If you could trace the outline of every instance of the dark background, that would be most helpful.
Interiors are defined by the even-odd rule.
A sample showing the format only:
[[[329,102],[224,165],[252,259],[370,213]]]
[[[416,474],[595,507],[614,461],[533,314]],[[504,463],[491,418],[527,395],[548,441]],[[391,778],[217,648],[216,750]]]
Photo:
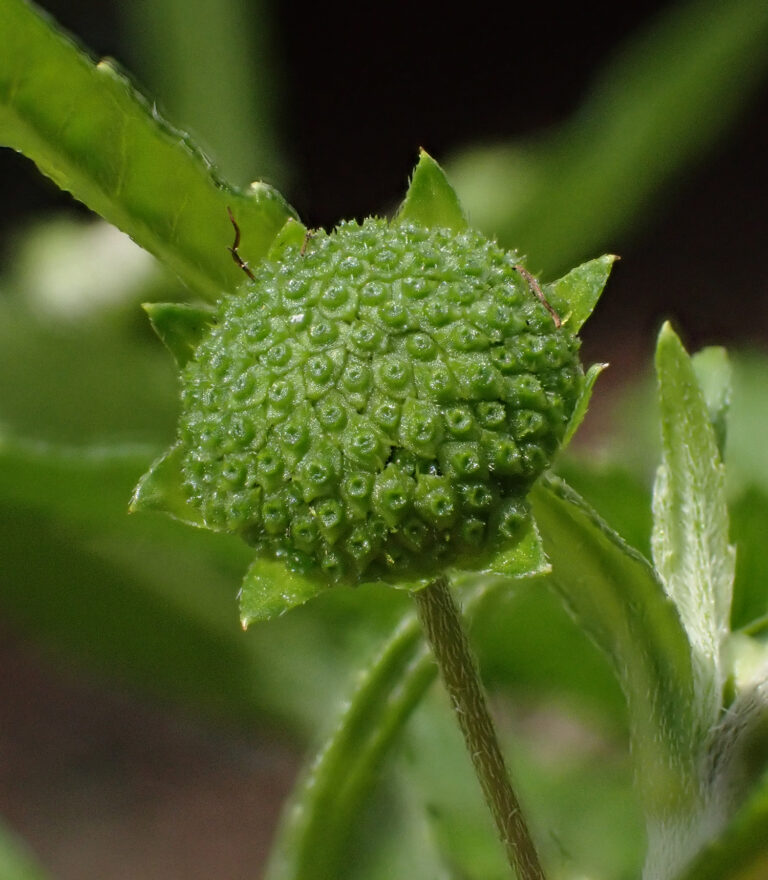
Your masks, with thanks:
[[[310,9],[276,2],[269,21],[278,76],[275,91],[281,142],[290,167],[290,185],[280,187],[309,226],[332,226],[342,217],[359,217],[391,208],[400,199],[420,145],[442,160],[464,145],[526,137],[561,123],[578,105],[596,72],[625,40],[668,4],[644,2],[614,6],[608,16],[601,6],[517,4],[450,11],[445,4],[390,2],[376,6],[331,3]],[[734,125],[700,162],[670,183],[642,228],[630,237],[618,236],[610,249],[623,256],[606,299],[586,333],[587,354],[614,361],[616,367],[636,367],[626,356],[637,349],[645,358],[662,317],[673,317],[690,346],[741,341],[762,345],[768,323],[768,275],[764,267],[768,186],[768,86],[763,84]],[[48,0],[43,5],[97,55],[114,55],[150,94],[143,62],[125,40],[113,3]],[[4,149],[0,154],[0,171],[6,208],[0,216],[0,234],[48,206],[72,210],[71,200],[38,175],[31,163]]]

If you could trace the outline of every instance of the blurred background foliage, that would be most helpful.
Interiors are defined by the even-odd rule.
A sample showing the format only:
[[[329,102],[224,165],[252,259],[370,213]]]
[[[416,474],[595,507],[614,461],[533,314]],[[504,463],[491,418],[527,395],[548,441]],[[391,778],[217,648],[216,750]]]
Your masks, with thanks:
[[[633,545],[647,553],[650,529],[649,484],[657,456],[652,387],[646,372],[659,319],[672,316],[692,347],[724,342],[734,349],[734,391],[727,452],[735,539],[740,547],[733,623],[758,633],[767,614],[765,540],[768,521],[766,306],[768,275],[763,257],[768,187],[768,8],[763,0],[640,2],[604,14],[574,4],[559,11],[513,5],[498,13],[394,2],[362,14],[345,3],[306,9],[260,0],[140,0],[114,3],[48,1],[42,5],[98,55],[115,55],[172,122],[191,132],[227,178],[240,185],[261,177],[275,184],[313,227],[395,207],[421,144],[445,164],[475,224],[528,255],[528,266],[547,278],[606,249],[623,255],[603,301],[585,331],[585,360],[609,360],[581,438],[559,468]],[[331,593],[277,621],[240,632],[235,596],[248,554],[238,543],[148,515],[127,517],[127,501],[139,475],[172,438],[176,413],[174,369],[137,304],[186,297],[183,285],[126,239],[54,189],[26,159],[0,150],[4,210],[0,216],[0,590],[3,678],[0,745],[0,810],[56,877],[259,877],[278,801],[289,783],[297,757],[333,726],[338,705],[406,608],[406,596],[380,590]],[[623,701],[607,665],[540,581],[495,591],[473,618],[474,641],[507,738],[516,743],[514,768],[550,862],[562,877],[630,878],[639,874],[643,831],[629,776]],[[352,830],[345,876],[372,880],[397,876],[504,877],[489,825],[439,694],[433,692],[413,717],[367,810]],[[0,836],[0,880],[40,876],[13,837]],[[164,765],[132,762],[126,740],[148,738],[175,756]],[[127,727],[122,739],[95,723],[83,734],[85,715]],[[223,778],[237,819],[218,816]],[[197,834],[195,822],[214,823],[217,834]],[[82,735],[94,748],[66,747]]]

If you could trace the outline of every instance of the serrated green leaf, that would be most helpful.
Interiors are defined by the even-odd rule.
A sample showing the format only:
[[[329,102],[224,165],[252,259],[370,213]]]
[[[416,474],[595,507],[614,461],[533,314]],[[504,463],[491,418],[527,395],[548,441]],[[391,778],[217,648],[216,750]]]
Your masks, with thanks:
[[[586,416],[594,387],[599,376],[609,365],[605,363],[599,363],[591,366],[586,373],[583,385],[565,432],[561,445],[561,449],[566,448]]]
[[[563,323],[572,334],[576,335],[594,310],[606,284],[614,262],[619,258],[614,255],[607,254],[578,266],[556,281],[544,286],[544,295],[559,313]]]
[[[328,585],[323,579],[303,575],[289,570],[282,561],[257,557],[252,563],[245,575],[240,592],[240,618],[244,629],[256,622],[269,620],[282,615],[293,608],[301,605],[328,589]]]
[[[213,311],[207,308],[179,303],[145,303],[141,306],[147,314],[154,330],[173,356],[180,369],[191,359],[205,331],[213,321]]]
[[[134,89],[111,61],[93,62],[45,16],[23,0],[0,0],[0,32],[3,36],[3,50],[0,54],[0,143],[27,154],[54,182],[125,232],[179,274],[192,289],[211,301],[240,284],[241,273],[225,251],[232,234],[226,207],[231,206],[241,230],[243,258],[254,264],[265,255],[275,235],[293,212],[278,193],[263,183],[255,183],[246,191],[233,190],[216,177],[210,165],[185,136],[162,121],[156,111]]]
[[[131,512],[154,511],[162,512],[186,524],[203,528],[208,528],[199,510],[190,504],[183,489],[183,478],[181,468],[183,451],[179,445],[175,445],[155,462],[138,483],[131,499],[129,508]]]
[[[279,260],[287,247],[297,247],[302,248],[307,239],[308,233],[306,226],[295,218],[289,218],[276,236],[266,257],[271,260]]]
[[[421,150],[419,159],[413,173],[405,199],[398,212],[394,222],[412,222],[425,227],[441,227],[460,232],[467,228],[467,221],[457,196],[438,163],[426,151]]]
[[[731,402],[732,384],[732,371],[726,350],[721,347],[706,347],[692,356],[692,364],[705,401],[710,421],[713,427],[720,456],[724,458],[726,439],[726,421]]]
[[[560,480],[551,476],[538,480],[531,493],[531,503],[553,570],[550,581],[582,628],[608,656],[627,699],[638,777],[649,816],[662,816],[681,807],[689,796],[692,767],[691,737],[696,710],[690,647],[676,609],[665,593],[650,564],[642,555],[628,545],[572,490]]]
[[[654,561],[667,593],[677,606],[693,650],[697,681],[699,716],[696,720],[702,732],[707,730],[719,716],[724,675],[721,654],[722,642],[728,634],[735,564],[734,551],[728,542],[729,524],[725,493],[725,476],[709,414],[692,364],[678,337],[667,322],[661,330],[656,353],[662,440],[662,462],[657,473],[653,500],[654,522],[652,545]]]

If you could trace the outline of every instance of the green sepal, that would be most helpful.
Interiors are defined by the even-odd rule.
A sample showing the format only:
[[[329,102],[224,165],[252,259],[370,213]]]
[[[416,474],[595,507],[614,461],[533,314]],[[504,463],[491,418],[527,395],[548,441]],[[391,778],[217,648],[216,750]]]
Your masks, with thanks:
[[[548,573],[552,569],[544,549],[538,528],[533,518],[529,516],[523,525],[521,537],[516,541],[497,550],[480,568],[479,573],[500,575],[506,578],[521,578]]]
[[[268,620],[284,614],[293,608],[303,604],[330,587],[323,578],[314,578],[289,570],[283,560],[257,557],[246,572],[239,595],[240,607],[240,617],[243,628],[247,629],[250,624]]]
[[[130,512],[157,511],[162,512],[186,524],[202,528],[208,528],[200,512],[188,502],[183,486],[183,478],[181,469],[182,449],[180,445],[175,445],[162,456],[156,460],[140,480],[135,490],[129,506]]]
[[[307,227],[297,219],[289,218],[277,234],[267,254],[267,259],[274,261],[281,259],[288,248],[302,248],[307,240],[308,232]]]
[[[214,312],[205,306],[196,306],[180,303],[145,303],[141,306],[147,314],[154,330],[173,356],[180,369],[191,359],[205,331],[214,322]]]
[[[586,415],[596,381],[600,375],[609,365],[605,363],[592,364],[585,375],[583,385],[565,432],[560,449],[564,449],[570,442],[576,431],[580,426]]]
[[[395,223],[412,222],[421,226],[448,228],[458,233],[467,229],[468,223],[455,191],[448,181],[440,165],[422,148],[418,162],[414,170],[406,196],[394,220]]]
[[[544,293],[547,299],[561,316],[563,324],[575,335],[590,316],[596,306],[609,277],[613,264],[619,257],[609,254],[592,260],[578,266],[556,281],[544,286]]]
[[[721,458],[724,458],[727,429],[727,417],[731,402],[732,382],[732,371],[726,350],[721,347],[714,346],[705,348],[693,355],[692,363],[708,412]]]

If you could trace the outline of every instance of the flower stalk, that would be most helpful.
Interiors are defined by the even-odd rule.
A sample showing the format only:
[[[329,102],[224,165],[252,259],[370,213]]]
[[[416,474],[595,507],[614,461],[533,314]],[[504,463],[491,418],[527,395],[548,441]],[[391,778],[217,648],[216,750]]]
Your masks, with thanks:
[[[440,576],[427,587],[414,593],[418,615],[447,690],[477,776],[506,852],[509,863],[520,880],[545,880],[534,844],[523,816],[518,798],[513,790],[475,662],[461,618],[460,612],[452,596],[445,576]]]

